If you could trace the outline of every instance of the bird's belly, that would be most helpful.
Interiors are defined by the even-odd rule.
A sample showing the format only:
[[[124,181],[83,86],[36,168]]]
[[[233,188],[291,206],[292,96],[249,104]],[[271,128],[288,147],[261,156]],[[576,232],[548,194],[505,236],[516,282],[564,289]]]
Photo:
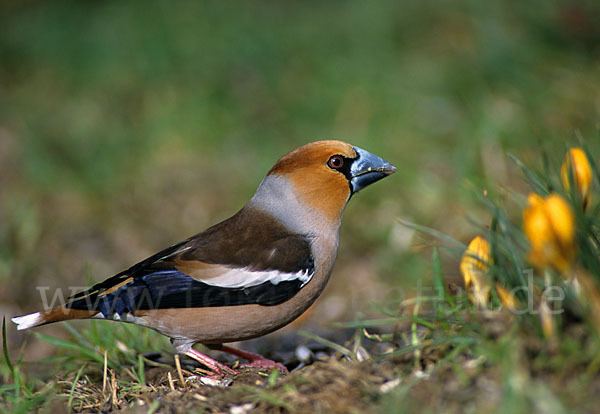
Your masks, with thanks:
[[[285,306],[279,305],[273,306],[249,305],[203,308],[162,309],[144,311],[137,315],[135,323],[152,328],[169,337],[177,339],[185,339],[208,344],[216,344],[246,340],[270,333],[288,324],[298,317],[311,305],[312,301],[301,306]]]

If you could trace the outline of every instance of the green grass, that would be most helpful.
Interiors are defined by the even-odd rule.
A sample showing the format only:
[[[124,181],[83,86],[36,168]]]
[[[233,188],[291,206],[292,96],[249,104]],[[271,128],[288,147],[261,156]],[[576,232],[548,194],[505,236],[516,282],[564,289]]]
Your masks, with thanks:
[[[281,410],[299,413],[306,409],[345,412],[349,400],[354,408],[395,412],[399,406],[411,411],[428,412],[463,412],[466,401],[477,412],[570,412],[574,409],[585,411],[596,404],[588,393],[597,386],[600,363],[596,350],[600,344],[594,317],[583,305],[594,296],[579,297],[563,302],[567,313],[555,317],[558,330],[551,338],[544,335],[537,312],[518,315],[502,307],[499,297],[492,295],[489,307],[482,309],[472,303],[462,289],[447,283],[439,249],[455,254],[461,249],[459,242],[434,230],[414,225],[434,242],[430,264],[433,276],[429,293],[402,299],[396,309],[374,304],[379,317],[375,319],[359,319],[335,324],[335,328],[356,330],[353,338],[343,345],[304,331],[298,333],[331,348],[332,356],[326,361],[279,379],[276,371],[270,374],[250,372],[228,389],[206,387],[191,379],[184,385],[146,376],[147,369],[161,368],[177,379],[174,365],[152,362],[141,355],[150,349],[170,353],[166,339],[150,330],[93,320],[89,327],[80,331],[66,325],[71,335],[65,340],[37,333],[36,337],[62,350],[58,356],[41,362],[55,367],[54,379],[45,386],[22,375],[23,361],[11,362],[6,343],[6,328],[3,323],[3,345],[6,370],[3,374],[14,383],[3,387],[5,408],[15,412],[47,407],[52,400],[66,401],[67,409],[121,409],[147,403],[148,410],[212,410],[247,404],[259,411]],[[521,277],[528,248],[520,227],[509,218],[514,214],[485,197],[482,201],[490,211],[491,221],[486,237],[491,240],[493,262],[488,263],[490,279],[509,288],[527,285]],[[586,213],[578,213],[578,246],[597,240],[594,202]],[[555,177],[538,175],[521,163],[524,174],[539,193],[561,189]],[[554,284],[568,290],[573,288],[551,270],[546,270],[545,277],[536,277],[534,283],[541,288],[548,285],[550,275]],[[580,249],[575,262],[594,271],[597,256],[588,249]],[[580,201],[574,194],[563,194],[571,200],[573,212],[578,210]],[[340,403],[336,393],[346,390],[348,401]],[[321,397],[306,402],[307,390]],[[540,307],[539,294],[535,294],[535,306]],[[596,183],[600,179],[592,160]],[[173,394],[178,402],[162,398]],[[516,296],[525,304],[529,296]]]

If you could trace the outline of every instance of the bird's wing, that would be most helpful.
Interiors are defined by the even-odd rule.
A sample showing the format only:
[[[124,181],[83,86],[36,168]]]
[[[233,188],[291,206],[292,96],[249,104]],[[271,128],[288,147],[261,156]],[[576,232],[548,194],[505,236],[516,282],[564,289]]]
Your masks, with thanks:
[[[243,210],[230,219],[210,228],[204,232],[166,249],[77,295],[70,298],[67,307],[74,309],[97,310],[106,317],[111,314],[133,313],[137,310],[198,307],[232,306],[250,304],[275,305],[289,299],[311,280],[315,270],[309,238],[304,235],[294,234],[268,216],[253,211],[251,215]]]

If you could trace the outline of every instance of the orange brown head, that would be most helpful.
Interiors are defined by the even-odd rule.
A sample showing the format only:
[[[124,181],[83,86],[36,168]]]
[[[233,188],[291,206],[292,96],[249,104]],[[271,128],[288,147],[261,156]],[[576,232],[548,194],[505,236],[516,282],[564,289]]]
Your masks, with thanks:
[[[270,177],[282,177],[291,184],[297,197],[309,207],[322,213],[330,220],[334,221],[339,220],[347,202],[352,195],[369,185],[395,172],[396,168],[386,161],[362,149],[340,141],[329,140],[310,143],[298,148],[283,156],[271,169],[268,173],[266,179]]]

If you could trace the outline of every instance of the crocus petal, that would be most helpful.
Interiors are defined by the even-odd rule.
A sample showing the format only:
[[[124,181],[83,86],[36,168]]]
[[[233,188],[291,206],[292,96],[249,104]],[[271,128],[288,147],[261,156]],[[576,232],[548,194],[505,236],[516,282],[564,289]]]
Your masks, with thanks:
[[[508,290],[498,283],[496,282],[495,287],[501,302],[504,307],[510,310],[515,310],[517,307],[518,301],[512,292],[508,291]]]

